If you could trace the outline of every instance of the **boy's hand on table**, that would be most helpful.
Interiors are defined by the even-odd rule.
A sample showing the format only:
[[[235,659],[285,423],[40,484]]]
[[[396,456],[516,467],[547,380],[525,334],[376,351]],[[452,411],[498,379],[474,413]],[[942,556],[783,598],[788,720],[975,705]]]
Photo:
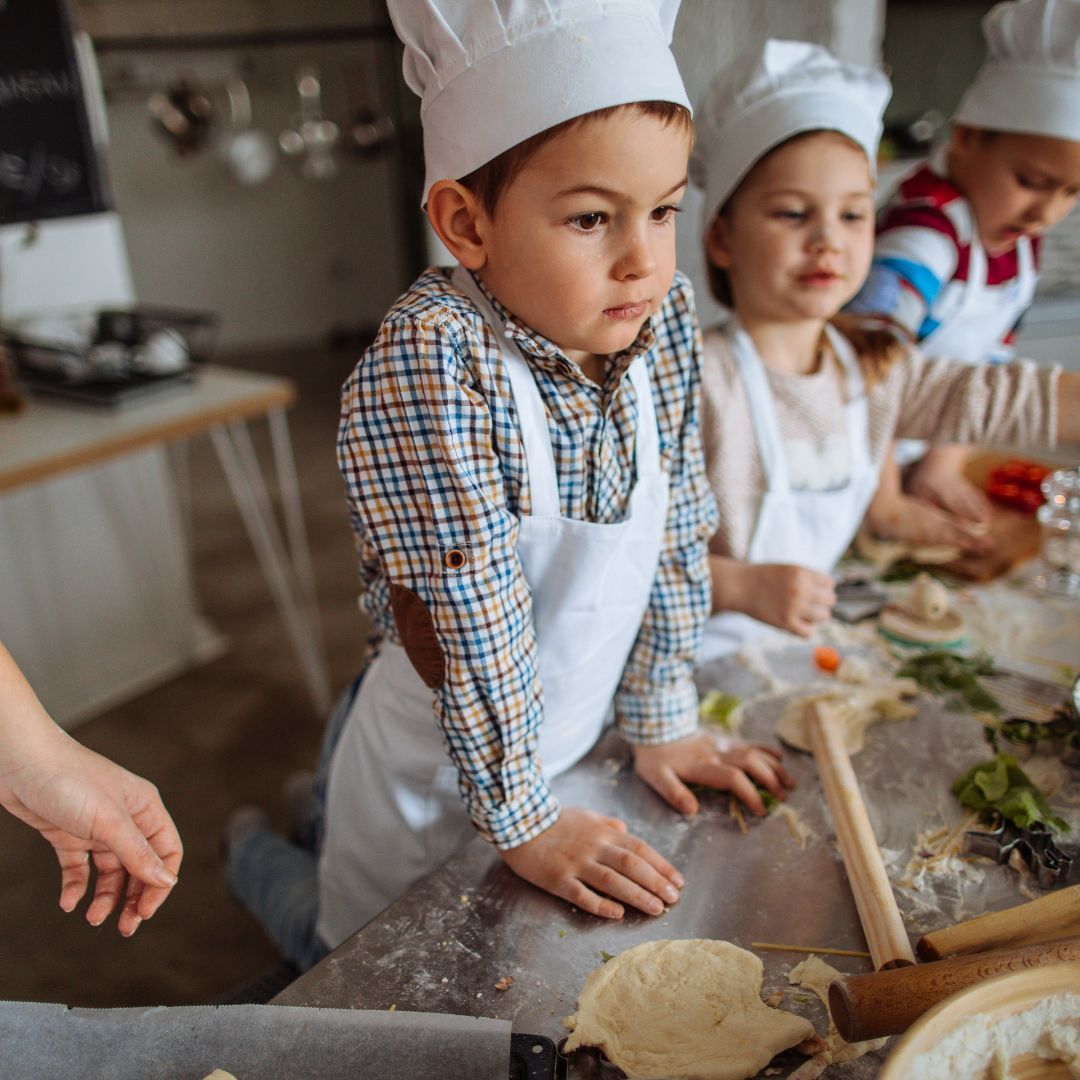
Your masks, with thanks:
[[[785,564],[745,564],[746,602],[740,609],[755,619],[804,637],[810,636],[818,625],[828,620],[836,600],[834,580],[829,575],[804,567]]]
[[[684,881],[677,870],[645,842],[630,834],[621,820],[580,808],[564,808],[554,824],[538,836],[518,847],[499,852],[505,863],[522,878],[592,914],[608,918],[622,918],[626,904],[650,915],[660,915],[668,904],[676,903]]]
[[[722,749],[712,733],[702,731],[688,737],[664,744],[633,746],[635,769],[639,776],[675,809],[684,814],[692,815],[698,812],[699,802],[686,784],[693,783],[730,791],[756,815],[762,816],[766,813],[763,801],[754,784],[754,780],[779,800],[786,799],[786,790],[795,787],[794,780],[781,763],[779,750],[761,744],[736,742],[729,749]]]

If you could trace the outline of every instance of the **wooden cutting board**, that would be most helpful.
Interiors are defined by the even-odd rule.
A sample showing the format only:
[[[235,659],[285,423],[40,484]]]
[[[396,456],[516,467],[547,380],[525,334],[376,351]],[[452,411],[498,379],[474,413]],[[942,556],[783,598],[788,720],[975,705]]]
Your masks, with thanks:
[[[990,535],[995,542],[994,550],[984,555],[966,555],[941,568],[959,577],[976,582],[986,582],[1009,573],[1039,553],[1041,540],[1040,529],[1036,517],[992,502],[993,514],[990,525]],[[965,470],[965,475],[982,490],[985,490],[987,478],[991,469],[1018,456],[986,451],[973,456]]]

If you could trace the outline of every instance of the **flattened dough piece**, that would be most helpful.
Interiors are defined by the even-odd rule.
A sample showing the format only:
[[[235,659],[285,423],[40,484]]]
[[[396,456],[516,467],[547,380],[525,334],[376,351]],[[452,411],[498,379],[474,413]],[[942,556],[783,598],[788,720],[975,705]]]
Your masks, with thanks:
[[[821,702],[830,708],[840,725],[847,751],[851,755],[858,753],[864,746],[866,728],[881,719],[896,721],[911,718],[917,710],[904,699],[915,696],[919,688],[913,679],[881,679],[874,685],[839,685],[823,692],[802,696],[789,701],[781,714],[776,730],[778,737],[788,745],[800,750],[810,751],[811,747],[805,725],[805,706],[811,702]]]
[[[574,1031],[566,1043],[566,1052],[585,1046],[596,1046],[632,1080],[667,1078],[674,1080],[744,1080],[757,1074],[775,1055],[813,1035],[812,1025],[803,1018],[766,1006],[760,998],[763,970],[761,961],[753,954],[730,943],[708,939],[647,942],[623,952],[590,974],[580,994],[577,1012],[563,1022]]]

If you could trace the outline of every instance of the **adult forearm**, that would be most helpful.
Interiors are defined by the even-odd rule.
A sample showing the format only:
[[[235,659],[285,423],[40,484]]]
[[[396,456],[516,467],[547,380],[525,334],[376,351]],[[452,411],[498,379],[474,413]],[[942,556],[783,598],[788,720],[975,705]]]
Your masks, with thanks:
[[[0,642],[0,798],[9,793],[12,779],[53,740],[66,738],[49,716],[6,648]]]

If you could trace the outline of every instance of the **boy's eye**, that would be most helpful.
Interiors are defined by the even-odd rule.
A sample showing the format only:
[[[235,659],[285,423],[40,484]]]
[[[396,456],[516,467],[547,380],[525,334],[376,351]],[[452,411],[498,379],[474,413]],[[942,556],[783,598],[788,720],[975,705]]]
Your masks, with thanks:
[[[575,228],[582,232],[590,232],[595,231],[603,224],[606,219],[606,215],[599,212],[591,212],[577,215],[569,219],[569,223]]]
[[[859,211],[848,211],[843,216],[843,220],[855,223],[867,220],[867,214]]]
[[[1020,186],[1026,189],[1036,191],[1045,189],[1047,186],[1046,182],[1024,174],[1017,174],[1017,181]]]
[[[792,221],[801,221],[805,219],[807,215],[803,211],[791,208],[781,209],[774,212],[774,216],[781,220]]]

